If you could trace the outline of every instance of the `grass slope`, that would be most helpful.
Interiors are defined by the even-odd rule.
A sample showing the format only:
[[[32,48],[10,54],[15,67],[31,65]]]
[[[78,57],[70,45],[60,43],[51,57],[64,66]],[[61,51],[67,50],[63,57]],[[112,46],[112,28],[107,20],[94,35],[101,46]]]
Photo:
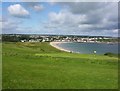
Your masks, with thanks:
[[[71,88],[76,89],[78,88],[83,89],[98,89],[102,88],[104,89],[108,88],[109,89],[113,89],[118,88],[118,58],[114,57],[110,57],[102,55],[82,54],[69,53],[63,52],[54,48],[47,43],[11,43],[5,42],[7,43],[3,43],[3,50],[2,54],[3,58],[3,89],[41,89],[50,89],[48,88],[55,89],[60,89],[58,88],[64,89],[68,89],[66,88],[73,89]]]

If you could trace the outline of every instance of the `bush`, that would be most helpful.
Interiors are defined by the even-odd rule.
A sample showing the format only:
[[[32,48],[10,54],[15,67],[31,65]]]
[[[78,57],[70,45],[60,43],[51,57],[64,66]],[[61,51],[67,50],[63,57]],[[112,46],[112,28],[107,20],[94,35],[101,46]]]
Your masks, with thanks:
[[[105,56],[116,57],[119,55],[112,53],[108,52],[104,54]]]

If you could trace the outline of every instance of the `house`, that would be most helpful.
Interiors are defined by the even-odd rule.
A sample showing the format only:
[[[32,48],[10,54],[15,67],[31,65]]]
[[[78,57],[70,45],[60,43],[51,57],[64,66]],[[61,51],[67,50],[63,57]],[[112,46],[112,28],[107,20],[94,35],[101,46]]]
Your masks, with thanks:
[[[26,42],[26,40],[21,40],[21,42]]]

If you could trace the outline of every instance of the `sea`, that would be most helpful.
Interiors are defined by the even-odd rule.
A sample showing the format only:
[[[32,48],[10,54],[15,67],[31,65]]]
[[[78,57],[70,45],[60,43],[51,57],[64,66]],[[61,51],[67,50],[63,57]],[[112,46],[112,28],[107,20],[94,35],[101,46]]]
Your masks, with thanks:
[[[56,45],[62,48],[70,51],[75,53],[88,54],[93,54],[96,50],[96,54],[104,54],[108,52],[117,54],[120,53],[120,51],[118,49],[118,45],[120,45],[120,44],[116,43],[111,43],[113,44],[109,43],[111,44],[103,43],[86,43],[72,42],[68,43],[70,42],[66,43],[60,43]]]

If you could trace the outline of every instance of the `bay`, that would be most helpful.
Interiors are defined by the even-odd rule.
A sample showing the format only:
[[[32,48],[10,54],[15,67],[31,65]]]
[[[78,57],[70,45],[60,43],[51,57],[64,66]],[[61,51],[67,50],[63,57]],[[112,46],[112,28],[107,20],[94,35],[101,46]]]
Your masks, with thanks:
[[[90,54],[94,53],[95,50],[96,52],[96,54],[103,54],[108,52],[118,54],[119,53],[118,48],[118,44],[116,43],[112,44],[102,43],[84,43],[70,42],[71,43],[67,42],[69,43],[60,43],[56,45],[62,48],[70,51],[75,53]]]

